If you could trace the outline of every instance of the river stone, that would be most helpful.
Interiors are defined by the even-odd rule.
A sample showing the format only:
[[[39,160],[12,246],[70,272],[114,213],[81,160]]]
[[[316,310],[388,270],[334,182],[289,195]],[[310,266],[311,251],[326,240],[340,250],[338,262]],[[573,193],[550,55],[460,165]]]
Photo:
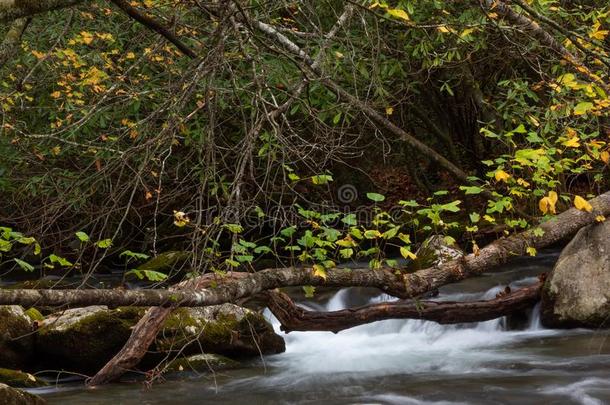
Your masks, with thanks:
[[[34,341],[33,330],[33,320],[23,308],[19,306],[0,306],[0,367],[15,369],[26,368],[32,359]]]
[[[233,369],[240,367],[240,363],[227,357],[216,354],[197,354],[190,356],[176,359],[170,362],[165,371],[169,373],[176,372],[196,372],[201,373],[216,372],[224,370]]]
[[[34,388],[38,387],[47,386],[47,383],[37,378],[33,375],[22,371],[0,368],[0,383],[6,384],[12,387],[23,388]]]
[[[151,348],[151,352],[145,360],[145,364],[149,365],[164,358],[169,353],[181,352],[186,355],[203,353],[218,353],[233,357],[249,357],[285,351],[284,339],[274,332],[272,326],[259,313],[231,304],[200,308],[178,308],[169,316]],[[111,310],[104,306],[94,306],[85,308],[72,309],[48,316],[40,325],[37,340],[38,357],[42,359],[47,367],[85,373],[92,373],[97,371],[119,351],[130,336],[132,329],[145,312],[147,308],[135,307],[124,307]]]
[[[175,311],[170,318],[166,321],[164,331],[157,336],[156,343],[158,351],[169,352],[180,350],[187,354],[204,352],[209,353],[217,353],[236,358],[259,356],[261,354],[275,354],[285,351],[285,343],[282,337],[276,334],[271,326],[261,314],[233,304],[226,304],[196,308],[181,308]]]
[[[542,323],[548,327],[577,327],[610,328],[610,220],[582,228],[568,245],[564,248],[553,270],[547,279],[542,296]]]
[[[21,390],[16,389],[8,386],[8,385],[0,383],[0,404],[5,405],[43,405],[47,402],[40,397]]]
[[[60,369],[78,372],[89,373],[97,371],[120,350],[131,334],[131,327],[136,323],[136,318],[133,313],[128,311],[110,310],[104,306],[92,306],[84,308],[70,309],[49,316],[40,324],[37,339],[37,349],[39,356],[49,368]]]

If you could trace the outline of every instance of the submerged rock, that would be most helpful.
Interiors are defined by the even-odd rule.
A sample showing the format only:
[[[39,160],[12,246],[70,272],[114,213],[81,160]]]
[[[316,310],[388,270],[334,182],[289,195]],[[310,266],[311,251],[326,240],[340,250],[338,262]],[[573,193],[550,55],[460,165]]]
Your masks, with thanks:
[[[33,356],[34,338],[33,333],[34,329],[33,324],[34,320],[29,315],[21,306],[0,306],[0,367],[15,369],[25,368],[30,362]]]
[[[176,359],[171,362],[166,369],[165,372],[189,372],[189,371],[201,373],[212,372],[216,372],[224,370],[233,369],[240,367],[240,363],[227,357],[215,354],[198,354],[190,356]]]
[[[8,386],[8,385],[0,383],[0,404],[5,405],[43,405],[47,402],[40,397],[21,390],[16,389]]]
[[[179,351],[186,355],[198,353],[218,353],[233,357],[248,357],[281,352],[285,350],[285,344],[283,338],[274,333],[273,329],[263,316],[253,311],[231,304],[198,308],[180,308],[174,311],[167,320],[151,348],[151,354],[147,356],[146,363],[150,364],[160,360],[168,353]],[[41,324],[37,339],[37,349],[39,357],[43,359],[48,367],[86,373],[96,372],[121,349],[129,337],[133,327],[145,312],[147,308],[128,307],[111,310],[102,306],[68,310],[48,317]]]
[[[22,371],[0,368],[0,383],[6,384],[12,387],[23,388],[32,388],[46,386],[49,384],[37,378],[33,375]]]
[[[564,248],[553,270],[547,279],[542,293],[542,323],[548,327],[577,327],[610,328],[610,221],[598,224],[594,224],[581,229],[569,244]]]

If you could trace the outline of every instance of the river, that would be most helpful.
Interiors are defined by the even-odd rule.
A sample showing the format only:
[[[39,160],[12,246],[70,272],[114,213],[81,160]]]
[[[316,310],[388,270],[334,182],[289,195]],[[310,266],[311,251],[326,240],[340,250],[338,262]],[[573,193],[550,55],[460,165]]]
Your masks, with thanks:
[[[383,321],[350,329],[336,334],[321,332],[292,332],[286,336],[287,352],[248,363],[244,368],[211,375],[193,375],[156,384],[151,388],[136,384],[115,384],[92,390],[84,389],[82,383],[61,383],[54,387],[32,391],[44,396],[52,404],[172,405],[213,403],[218,404],[274,404],[278,403],[329,404],[577,404],[595,405],[610,403],[610,333],[606,331],[576,330],[549,330],[541,327],[537,310],[533,310],[522,330],[507,330],[505,319],[458,326],[442,326],[434,323],[412,320]],[[514,288],[533,282],[538,273],[550,270],[557,257],[557,252],[539,254],[536,258],[521,259],[490,274],[442,288],[438,299],[465,300],[491,298],[509,281]],[[323,303],[302,303],[312,308],[334,310],[390,298],[357,289],[345,289]],[[270,316],[275,327],[279,330],[278,322]]]

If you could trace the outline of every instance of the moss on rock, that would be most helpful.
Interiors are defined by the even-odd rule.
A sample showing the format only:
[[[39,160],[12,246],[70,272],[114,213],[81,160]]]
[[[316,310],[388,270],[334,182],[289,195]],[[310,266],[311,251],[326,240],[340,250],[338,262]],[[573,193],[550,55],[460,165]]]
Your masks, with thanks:
[[[96,306],[69,310],[47,317],[41,325],[38,332],[37,347],[40,357],[44,359],[45,363],[54,368],[87,373],[97,371],[119,351],[130,335],[131,329],[137,321],[135,314],[119,310],[110,310],[106,307]]]
[[[8,385],[0,383],[0,404],[5,405],[43,405],[47,402],[40,397],[30,393],[10,387]]]
[[[47,383],[37,378],[33,375],[22,371],[2,368],[0,368],[0,383],[8,385],[12,387],[23,388],[31,388],[40,387],[48,385]]]
[[[191,353],[203,351],[209,353],[218,353],[233,357],[245,357],[279,353],[285,351],[285,343],[282,337],[276,334],[271,326],[262,315],[248,309],[231,304],[222,305],[199,308],[182,308],[174,312],[166,322],[163,331],[156,339],[157,350],[167,352],[178,350],[185,346],[186,353]]]
[[[32,359],[34,340],[32,333],[33,329],[32,325],[33,321],[23,309],[21,306],[0,306],[0,367],[15,369],[26,368]]]

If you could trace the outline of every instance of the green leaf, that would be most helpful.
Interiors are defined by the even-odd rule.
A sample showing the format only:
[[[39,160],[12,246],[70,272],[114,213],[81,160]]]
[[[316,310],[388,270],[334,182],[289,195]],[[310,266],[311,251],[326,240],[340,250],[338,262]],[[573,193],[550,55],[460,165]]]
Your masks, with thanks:
[[[250,255],[239,255],[235,257],[238,262],[243,263],[251,263],[254,258],[254,256]]]
[[[464,191],[466,195],[474,195],[479,194],[484,190],[480,187],[474,186],[460,186],[460,190]]]
[[[241,225],[237,224],[224,224],[223,227],[232,233],[237,234],[241,233],[243,231],[243,227]]]
[[[589,102],[580,102],[575,106],[574,110],[574,114],[577,115],[583,115],[585,114],[594,108],[594,107],[593,103]]]
[[[302,288],[305,294],[305,297],[308,298],[314,298],[315,288],[314,286],[303,286]]]
[[[8,252],[11,250],[12,246],[13,245],[9,242],[3,239],[0,239],[0,252]]]
[[[377,193],[367,193],[366,195],[369,200],[376,202],[381,202],[385,200],[385,196],[382,195]]]
[[[314,185],[323,185],[333,181],[333,179],[331,175],[315,175],[317,176],[312,176],[311,180]]]
[[[352,257],[354,252],[353,249],[349,248],[345,248],[347,249],[343,249],[339,250],[339,252],[342,258],[347,259],[351,258]]]
[[[368,239],[375,239],[380,237],[383,235],[377,230],[366,230],[364,233],[364,237]]]
[[[110,248],[112,245],[112,239],[105,239],[98,241],[96,244],[97,247],[104,249]]]
[[[76,237],[82,242],[88,242],[90,239],[89,234],[88,236],[85,232],[79,231],[75,233]]]
[[[34,271],[34,267],[30,264],[22,260],[15,258],[14,257],[14,261],[20,266],[22,270],[29,272],[30,272]]]
[[[349,226],[355,226],[357,223],[356,215],[354,214],[349,214],[345,216],[341,221],[342,222]]]
[[[56,255],[55,254],[51,254],[48,258],[49,259],[51,263],[56,263],[64,267],[68,267],[73,265],[71,262],[64,258]]]

